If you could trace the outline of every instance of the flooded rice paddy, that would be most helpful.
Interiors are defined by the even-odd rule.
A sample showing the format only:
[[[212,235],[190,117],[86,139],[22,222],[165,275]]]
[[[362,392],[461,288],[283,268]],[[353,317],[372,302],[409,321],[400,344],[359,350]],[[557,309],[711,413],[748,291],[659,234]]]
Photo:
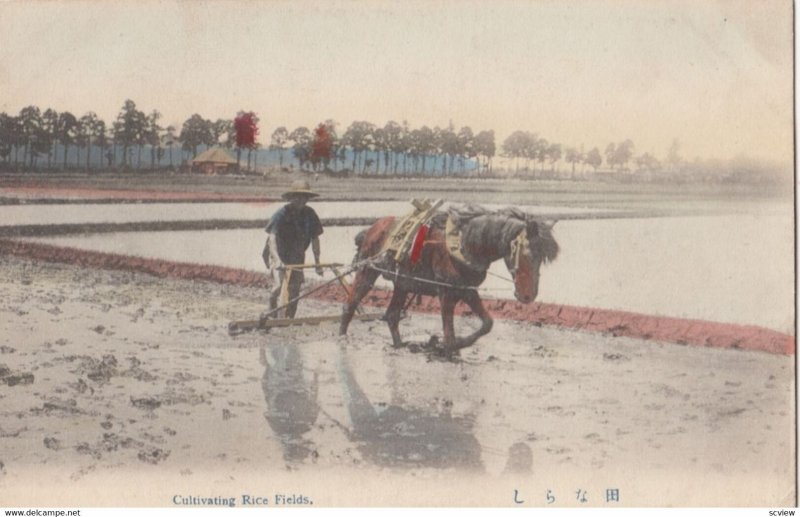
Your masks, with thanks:
[[[788,333],[794,330],[793,253],[793,222],[790,215],[766,214],[669,217],[637,219],[592,219],[559,221],[555,228],[555,235],[561,247],[561,254],[555,262],[543,267],[538,300],[542,302],[628,311],[657,315],[756,325]],[[240,230],[118,233],[53,237],[30,240],[90,250],[177,261],[225,266],[255,271],[264,271],[261,255],[264,239],[263,230]],[[362,227],[328,227],[322,237],[323,262],[351,263],[355,251],[353,240]],[[509,298],[513,292],[509,281],[490,275],[482,287],[484,297]],[[408,203],[369,203],[369,210],[358,209],[358,215],[406,213]],[[248,210],[262,218],[267,210],[281,205],[242,205],[222,207],[230,217],[240,217]],[[186,213],[167,214],[184,219],[209,215],[207,204],[188,204],[184,206],[169,205],[170,210],[189,209]],[[314,204],[322,218],[333,212],[342,217],[342,203]],[[491,272],[504,277],[510,277],[500,260],[492,266]],[[122,209],[135,208],[145,213],[148,206],[115,205]],[[109,210],[84,206],[103,214]]]
[[[10,255],[1,276],[3,323],[3,362],[16,371],[35,372],[35,384],[19,385],[2,401],[8,445],[3,451],[7,484],[47,495],[82,492],[77,487],[107,486],[112,475],[123,481],[146,470],[151,501],[168,501],[182,488],[213,479],[216,494],[251,486],[289,492],[302,484],[318,504],[375,504],[374,490],[349,491],[379,477],[390,504],[430,504],[429,489],[434,483],[462,496],[460,503],[506,504],[514,486],[535,506],[534,493],[572,494],[577,486],[599,494],[612,482],[623,491],[623,505],[767,505],[793,496],[794,358],[782,355],[656,343],[504,320],[456,361],[431,360],[408,349],[392,350],[384,322],[353,324],[347,337],[337,337],[335,326],[277,328],[230,338],[225,323],[261,311],[267,295],[257,288],[162,278],[140,273],[31,262]],[[553,231],[562,248],[558,260],[543,268],[539,301],[753,325],[793,333],[793,218],[788,206],[689,216],[592,218],[600,211],[572,208],[579,219],[558,221]],[[76,234],[28,240],[97,251],[262,271],[263,229]],[[188,203],[184,204],[29,206],[0,207],[3,224],[89,223],[205,219],[264,219],[281,204]],[[323,218],[407,213],[408,203],[313,203]],[[354,253],[353,239],[361,227],[327,227],[322,238],[323,261],[349,263]],[[404,337],[416,342],[442,331],[439,315],[416,314],[402,322]],[[482,296],[508,298],[512,293],[508,282],[490,275]],[[303,308],[313,314],[335,313],[329,302],[308,300]],[[318,480],[321,472],[329,489],[297,481],[302,474]],[[528,207],[534,213],[568,213],[563,208]],[[491,271],[509,277],[501,261]],[[395,490],[414,482],[421,490]],[[664,494],[653,494],[652,486],[666,486]],[[475,324],[465,317],[456,330]]]
[[[138,204],[126,203],[98,204],[22,205],[0,206],[0,225],[64,224],[149,222],[160,221],[191,221],[212,219],[253,220],[267,220],[283,203],[221,203],[148,203]],[[410,209],[409,202],[317,202],[312,205],[321,218],[358,217],[362,218],[405,215]],[[545,206],[527,206],[521,207],[530,213],[545,215],[552,213],[571,214],[604,213],[608,210]],[[505,205],[484,205],[490,208],[500,208]]]

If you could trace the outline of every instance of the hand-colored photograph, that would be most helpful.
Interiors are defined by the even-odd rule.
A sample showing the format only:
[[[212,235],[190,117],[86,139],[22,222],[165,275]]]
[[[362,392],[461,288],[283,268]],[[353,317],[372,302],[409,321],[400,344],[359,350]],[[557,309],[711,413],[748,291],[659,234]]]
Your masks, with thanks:
[[[794,6],[790,0],[367,1],[7,1],[0,2],[0,508],[228,508],[501,507],[530,508],[793,507],[797,505],[794,103]]]

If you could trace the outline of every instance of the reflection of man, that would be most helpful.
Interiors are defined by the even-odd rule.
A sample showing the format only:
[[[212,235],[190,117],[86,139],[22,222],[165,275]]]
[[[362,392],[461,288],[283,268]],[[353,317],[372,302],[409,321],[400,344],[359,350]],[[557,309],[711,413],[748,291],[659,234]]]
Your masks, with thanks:
[[[322,225],[315,211],[306,205],[308,200],[319,195],[312,192],[308,182],[300,180],[293,183],[290,190],[283,194],[283,198],[290,202],[274,213],[266,227],[268,235],[262,255],[263,260],[273,279],[273,284],[269,302],[271,311],[277,307],[278,298],[284,293],[284,300],[293,300],[298,296],[304,277],[302,269],[292,270],[285,267],[289,265],[304,265],[306,251],[311,244],[317,273],[321,276],[319,235],[323,233]],[[293,318],[297,308],[296,299],[286,307],[286,317]]]
[[[314,453],[316,445],[305,436],[312,428],[320,411],[317,401],[319,381],[317,371],[313,371],[313,379],[308,383],[305,374],[307,370],[304,366],[303,356],[296,345],[274,344],[260,349],[260,360],[265,369],[262,379],[262,385],[267,405],[266,418],[270,426],[280,439],[283,449],[285,460],[298,463]]]

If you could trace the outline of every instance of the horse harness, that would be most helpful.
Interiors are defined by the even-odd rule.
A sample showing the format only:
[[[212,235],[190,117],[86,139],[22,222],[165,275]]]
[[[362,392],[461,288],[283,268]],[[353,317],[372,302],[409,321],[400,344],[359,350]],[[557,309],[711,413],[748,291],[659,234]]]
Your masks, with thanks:
[[[412,265],[418,260],[422,246],[438,241],[426,240],[427,231],[438,207],[442,204],[442,200],[431,201],[427,199],[419,200],[413,199],[412,203],[415,207],[415,211],[395,222],[383,248],[382,252],[387,252],[396,265],[410,261]],[[461,229],[456,224],[452,216],[448,215],[445,224],[444,235],[445,239],[444,244],[451,257],[463,265],[475,271],[483,272],[487,270],[486,264],[465,252],[463,246]],[[510,244],[511,250],[512,275],[519,269],[521,257],[530,254],[529,241],[525,227]]]
[[[530,246],[526,228],[523,228],[517,237],[510,243],[511,253],[511,259],[512,267],[510,271],[514,276],[518,270],[521,258],[523,255],[528,256],[530,255]]]
[[[425,237],[429,228],[429,224],[439,206],[443,203],[442,199],[432,201],[427,199],[419,200],[413,198],[414,211],[393,224],[391,231],[381,251],[386,253],[398,264],[405,263],[408,259],[413,263],[418,259],[421,249],[425,242]]]

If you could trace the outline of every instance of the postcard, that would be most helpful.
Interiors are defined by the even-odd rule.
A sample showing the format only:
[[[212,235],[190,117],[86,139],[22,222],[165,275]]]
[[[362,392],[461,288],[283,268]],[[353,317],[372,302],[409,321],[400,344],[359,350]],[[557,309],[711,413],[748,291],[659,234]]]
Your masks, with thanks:
[[[628,1],[222,1],[24,2],[0,2],[0,506],[6,508],[214,508],[459,507],[463,508],[790,507],[797,504],[793,4],[787,0]]]

